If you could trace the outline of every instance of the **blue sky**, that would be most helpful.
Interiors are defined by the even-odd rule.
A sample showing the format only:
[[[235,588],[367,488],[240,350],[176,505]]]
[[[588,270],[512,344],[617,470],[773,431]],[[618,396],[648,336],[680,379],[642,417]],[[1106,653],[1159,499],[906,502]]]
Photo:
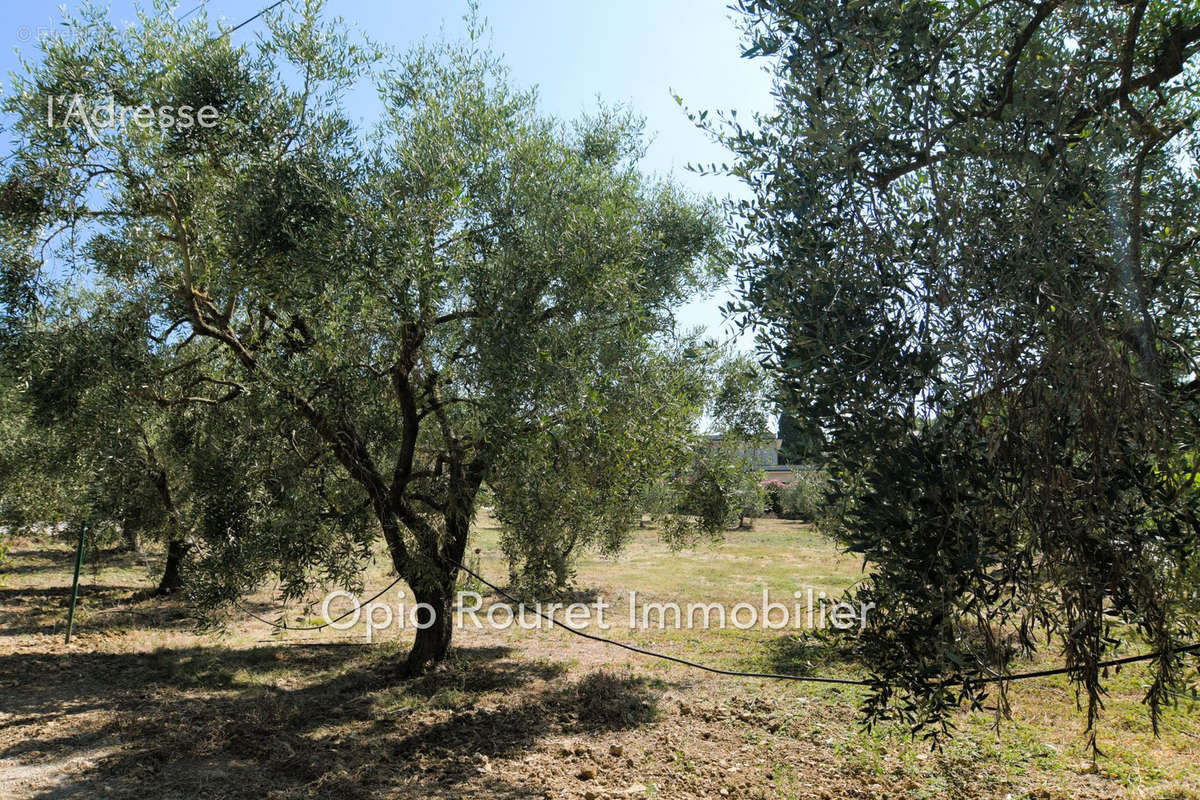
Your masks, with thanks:
[[[545,111],[569,119],[595,108],[598,97],[606,103],[625,103],[644,118],[652,140],[644,166],[650,172],[671,176],[694,191],[722,197],[743,191],[736,181],[687,173],[686,164],[727,161],[726,152],[693,126],[671,95],[679,94],[690,108],[714,111],[736,108],[741,116],[770,107],[770,82],[760,63],[740,58],[738,27],[723,0],[480,0],[480,11],[489,21],[494,49],[503,55],[518,86],[537,85]],[[378,41],[402,47],[426,37],[455,37],[463,33],[467,0],[327,0],[326,13],[342,17]],[[60,21],[59,2],[35,0],[8,7],[0,39],[11,43],[0,49],[0,69],[7,87],[7,74],[18,67],[17,53],[35,56],[34,38]],[[681,322],[706,327],[713,336],[730,333],[717,308],[727,296],[723,292],[683,309]],[[235,24],[258,12],[268,0],[210,0],[204,4],[211,22]],[[356,95],[351,111],[366,119],[374,118],[374,96],[365,92]],[[132,18],[134,3],[120,0],[108,5],[115,20]],[[235,33],[235,41],[251,41],[263,24],[257,21]],[[200,0],[183,0],[175,14],[190,12]]]

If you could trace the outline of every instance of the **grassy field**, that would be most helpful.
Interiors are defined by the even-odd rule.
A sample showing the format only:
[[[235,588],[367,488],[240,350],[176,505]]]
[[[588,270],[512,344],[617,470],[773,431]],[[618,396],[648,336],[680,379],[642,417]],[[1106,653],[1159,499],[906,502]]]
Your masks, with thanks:
[[[1065,679],[1052,678],[1012,687],[1013,718],[996,727],[993,714],[961,714],[958,735],[938,751],[894,728],[864,732],[856,722],[859,689],[717,676],[574,637],[560,630],[459,630],[451,662],[422,680],[399,681],[392,674],[411,634],[391,629],[366,645],[364,629],[280,632],[235,612],[222,634],[197,634],[181,601],[132,599],[152,583],[145,562],[131,555],[105,554],[85,568],[76,639],[62,643],[72,555],[61,543],[16,541],[0,579],[0,798],[591,798],[1074,798],[1079,797],[1200,798],[1200,711],[1171,710],[1157,739],[1141,704],[1144,672],[1129,667],[1114,678],[1099,742],[1105,757],[1092,762],[1072,690]],[[860,567],[803,524],[760,519],[753,530],[732,532],[722,544],[671,554],[650,531],[641,531],[619,559],[585,558],[578,573],[581,600],[601,594],[612,603],[610,637],[723,667],[855,676],[860,668],[848,663],[803,663],[789,633],[763,630],[628,630],[624,611],[628,591],[637,590],[639,602],[760,602],[764,586],[777,601],[809,587],[833,595],[858,578]],[[484,516],[474,531],[484,573],[495,580],[507,575],[496,549],[496,527]],[[295,625],[314,620],[311,608],[281,609],[266,590],[247,605],[270,619],[282,613]],[[390,582],[382,559],[367,578],[368,591]]]

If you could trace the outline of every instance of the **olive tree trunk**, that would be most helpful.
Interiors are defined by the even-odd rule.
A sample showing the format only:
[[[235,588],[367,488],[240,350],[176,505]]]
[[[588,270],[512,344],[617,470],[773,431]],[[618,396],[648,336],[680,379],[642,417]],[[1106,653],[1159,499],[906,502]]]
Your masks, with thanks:
[[[454,506],[456,510],[446,512],[446,537],[440,552],[432,554],[435,564],[426,566],[422,574],[409,579],[417,606],[415,614],[416,632],[412,647],[403,666],[403,673],[409,677],[419,676],[444,660],[448,656],[452,640],[454,623],[453,614],[459,567],[465,552],[469,532],[470,514],[459,509],[473,507],[471,501]]]
[[[183,561],[190,547],[186,542],[180,539],[171,539],[168,543],[167,557],[163,575],[155,592],[156,595],[166,595],[176,593],[183,588],[183,574],[182,569]]]

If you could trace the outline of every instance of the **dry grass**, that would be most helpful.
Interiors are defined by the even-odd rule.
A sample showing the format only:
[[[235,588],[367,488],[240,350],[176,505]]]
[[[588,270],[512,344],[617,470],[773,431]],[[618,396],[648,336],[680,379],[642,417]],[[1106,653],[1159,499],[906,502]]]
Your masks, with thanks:
[[[110,554],[94,569],[86,568],[75,643],[61,642],[72,555],[62,544],[18,541],[0,585],[0,798],[450,798],[723,797],[1200,798],[1200,715],[1173,709],[1159,738],[1153,737],[1141,703],[1143,672],[1128,668],[1114,680],[1100,743],[1107,756],[1092,765],[1071,688],[1060,678],[1013,687],[1014,718],[995,730],[989,714],[961,714],[958,735],[940,753],[894,729],[863,732],[855,722],[856,690],[712,676],[550,630],[459,630],[455,654],[445,666],[418,681],[393,677],[409,635],[390,631],[382,642],[366,646],[362,631],[281,634],[239,615],[221,635],[197,635],[179,600],[132,600],[150,581],[142,562]],[[648,531],[639,532],[621,559],[585,558],[577,575],[582,596],[604,595],[614,603],[612,637],[718,665],[854,674],[857,665],[829,661],[779,632],[753,629],[632,631],[623,625],[627,591],[637,589],[640,601],[759,603],[764,583],[775,600],[809,585],[832,595],[858,578],[858,566],[802,524],[763,520],[752,531],[732,532],[725,543],[673,555]],[[493,524],[484,516],[474,535],[487,575],[504,576]],[[373,565],[367,586],[387,583],[385,564]],[[271,597],[252,598],[253,608],[278,614]],[[311,619],[305,608],[285,610],[294,622]]]

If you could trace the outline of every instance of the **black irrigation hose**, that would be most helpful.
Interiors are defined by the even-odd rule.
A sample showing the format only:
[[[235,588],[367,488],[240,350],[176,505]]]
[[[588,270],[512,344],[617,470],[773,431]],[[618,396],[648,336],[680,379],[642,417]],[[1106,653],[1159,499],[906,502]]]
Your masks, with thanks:
[[[746,672],[727,670],[691,661],[588,633],[560,622],[553,615],[544,613],[539,607],[536,611],[537,615],[551,622],[578,636],[591,640],[616,646],[633,652],[676,663],[720,675],[845,685],[868,686],[876,685],[872,681],[801,675]],[[477,573],[461,564],[445,559],[451,565],[457,567],[511,602],[521,604],[519,600],[499,587],[491,583]]]
[[[688,666],[712,673],[731,676],[859,686],[882,686],[882,681],[841,679],[818,676],[746,672],[721,669],[675,657],[591,634],[564,624],[553,617],[538,610],[538,615],[576,635],[642,654]],[[1047,677],[1077,672],[1080,668],[1064,667],[1016,674],[967,679],[964,683],[973,685]],[[1168,654],[1200,652],[1200,643],[1117,659],[1099,663],[1097,669],[1156,659]],[[520,601],[464,565],[444,559],[515,604]]]
[[[257,620],[280,630],[299,631],[306,631],[321,630],[351,615],[355,611],[348,611],[339,616],[320,625],[291,627],[285,623],[281,624],[270,621],[252,612],[235,602],[234,607],[251,617]],[[372,602],[401,582],[402,578],[398,577],[395,580],[360,605],[366,605]]]
[[[708,672],[726,676],[854,686],[880,686],[886,683],[881,681],[848,679],[790,674],[750,672],[723,669],[677,657],[589,633],[561,622],[552,615],[544,612],[539,608],[534,610],[538,616],[567,631],[583,638],[618,647],[629,651]],[[1049,677],[1079,672],[1080,667],[1062,667],[1014,674],[965,679],[963,684],[974,685]],[[1200,642],[1190,645],[1110,660],[1097,664],[1098,669],[1157,659],[1166,655],[1200,652]],[[321,625],[314,626],[292,627],[267,620],[235,603],[235,607],[254,619],[278,629],[295,631],[318,630],[328,627],[353,613],[349,611]],[[445,562],[475,579],[512,603],[523,604],[520,600],[466,566],[442,557]],[[398,578],[360,605],[368,604],[384,594],[403,579]]]
[[[1139,662],[1153,660],[1168,655],[1200,652],[1200,642],[1188,645],[1161,650],[1134,656],[1130,656],[1098,663],[1096,669],[1101,669]],[[968,679],[965,683],[978,684],[1030,679],[1067,674],[1081,671],[1083,667],[1067,667],[1007,675],[1001,675],[975,679]]]

